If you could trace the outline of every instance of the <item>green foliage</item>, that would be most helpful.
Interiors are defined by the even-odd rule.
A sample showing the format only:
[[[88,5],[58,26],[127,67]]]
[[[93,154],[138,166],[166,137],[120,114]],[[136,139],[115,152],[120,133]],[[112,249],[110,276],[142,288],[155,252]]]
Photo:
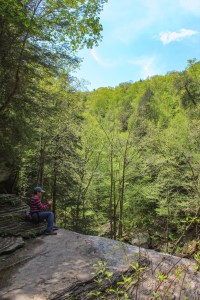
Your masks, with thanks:
[[[106,0],[78,0],[74,1],[40,0],[23,1],[3,0],[0,9],[0,74],[1,78],[0,99],[0,167],[3,175],[1,181],[9,179],[8,188],[3,184],[0,188],[1,192],[10,192],[17,189],[25,198],[36,184],[44,185],[54,200],[54,210],[61,225],[66,228],[85,233],[99,233],[104,226],[104,234],[114,239],[122,239],[127,230],[131,237],[133,229],[147,230],[151,234],[157,233],[165,243],[164,247],[169,251],[172,243],[188,230],[192,231],[192,238],[199,238],[200,180],[199,176],[200,140],[200,63],[193,59],[189,60],[187,68],[182,72],[173,72],[163,76],[154,76],[145,81],[121,83],[117,88],[101,88],[89,93],[80,93],[74,88],[70,72],[80,63],[75,51],[83,46],[92,47],[101,39],[101,29],[99,15]]]
[[[92,124],[99,128],[98,138],[93,140],[93,144],[101,140],[104,145],[97,173],[94,174],[87,197],[93,199],[91,203],[98,203],[97,199],[101,199],[101,204],[98,208],[97,214],[101,214],[107,207],[107,216],[110,227],[111,236],[123,235],[118,231],[118,227],[126,231],[137,227],[147,229],[151,232],[158,231],[168,243],[184,231],[184,223],[187,217],[188,222],[196,224],[196,214],[200,205],[199,198],[199,152],[200,148],[199,139],[199,110],[198,93],[200,64],[192,60],[184,72],[184,76],[176,71],[165,76],[155,76],[146,81],[119,85],[116,89],[103,88],[86,95],[85,108],[87,112],[87,118],[89,122],[89,114],[94,117],[94,123],[86,123],[86,128]],[[183,106],[182,101],[183,93],[187,92],[187,86],[193,100],[193,105]],[[100,195],[95,192],[97,182],[101,184]],[[183,89],[185,85],[185,91],[177,93],[177,83]],[[192,81],[186,86],[185,80],[189,76]],[[198,83],[194,91],[193,82]],[[99,147],[96,143],[96,152]],[[198,228],[195,232],[198,236]]]
[[[122,274],[116,279],[114,273],[107,268],[107,262],[101,261],[96,262],[98,263],[94,265],[95,272],[91,273],[95,275],[94,280],[99,286],[99,289],[97,286],[97,291],[93,291],[89,293],[99,299],[105,299],[109,296],[113,296],[117,299],[129,299],[128,291],[131,287],[136,288],[136,295],[137,293],[137,285],[141,279],[143,274],[146,269],[146,266],[141,266],[137,261],[136,263],[130,262],[129,264],[130,266],[129,271]],[[115,247],[119,248],[124,247],[124,244],[119,244]],[[102,290],[100,293],[98,289]],[[140,253],[138,257],[140,258]]]
[[[12,177],[8,187],[2,187],[2,191],[9,192],[16,190],[19,173],[24,173],[20,170],[22,160],[27,161],[27,151],[29,157],[36,161],[38,157],[42,158],[38,152],[46,150],[53,144],[52,152],[48,150],[51,155],[55,154],[56,132],[55,126],[59,123],[57,130],[60,134],[59,143],[62,139],[71,139],[72,148],[77,147],[77,138],[73,131],[71,123],[68,131],[67,122],[77,124],[76,111],[66,117],[66,109],[71,110],[72,99],[78,98],[78,93],[75,97],[69,72],[78,66],[79,60],[76,56],[76,50],[84,46],[91,47],[97,44],[101,37],[102,27],[100,23],[99,15],[106,0],[79,1],[35,0],[26,1],[2,0],[0,8],[0,79],[1,83],[0,94],[0,136],[1,140],[0,149],[0,167],[5,173],[5,179]],[[37,180],[37,170],[33,170],[32,178],[36,181],[41,182],[41,178]],[[75,156],[73,150],[68,148],[71,156]],[[30,168],[35,169],[34,163],[30,163]],[[65,129],[69,132],[64,137]],[[60,153],[62,147],[58,146]],[[31,148],[35,148],[30,154]],[[28,184],[23,182],[24,187]],[[70,175],[71,179],[75,175]],[[67,153],[63,148],[63,152]]]

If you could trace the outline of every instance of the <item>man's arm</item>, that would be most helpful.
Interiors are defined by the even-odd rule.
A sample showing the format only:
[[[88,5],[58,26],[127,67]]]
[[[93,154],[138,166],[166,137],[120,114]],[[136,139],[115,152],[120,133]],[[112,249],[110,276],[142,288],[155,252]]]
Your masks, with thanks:
[[[42,201],[38,198],[39,199],[35,199],[35,205],[36,205],[38,210],[46,210],[48,208],[49,204],[48,203],[44,203],[44,204],[40,202]]]

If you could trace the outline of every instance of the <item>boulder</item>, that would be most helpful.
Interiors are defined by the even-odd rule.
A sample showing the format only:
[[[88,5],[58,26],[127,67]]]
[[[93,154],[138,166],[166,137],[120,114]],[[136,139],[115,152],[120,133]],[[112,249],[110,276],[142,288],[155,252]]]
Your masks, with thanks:
[[[197,270],[195,262],[190,260],[133,246],[106,238],[94,236],[88,236],[65,230],[61,228],[56,236],[41,236],[34,239],[26,240],[24,247],[16,251],[6,262],[0,260],[0,300],[61,300],[72,299],[76,300],[99,299],[125,299],[125,292],[130,299],[138,299],[142,300],[157,299],[187,299],[196,300],[200,299],[200,274]]]

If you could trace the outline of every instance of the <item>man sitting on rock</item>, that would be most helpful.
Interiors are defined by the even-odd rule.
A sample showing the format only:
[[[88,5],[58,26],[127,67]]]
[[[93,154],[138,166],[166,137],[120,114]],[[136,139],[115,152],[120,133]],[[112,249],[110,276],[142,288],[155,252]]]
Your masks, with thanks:
[[[52,205],[53,201],[48,199],[46,203],[42,203],[41,201],[42,193],[44,193],[44,190],[40,187],[35,187],[34,190],[34,194],[31,199],[30,204],[30,211],[33,221],[38,221],[46,219],[47,221],[47,227],[45,231],[45,234],[48,235],[54,235],[58,234],[54,231],[58,229],[54,222],[54,214],[52,211],[46,210]]]

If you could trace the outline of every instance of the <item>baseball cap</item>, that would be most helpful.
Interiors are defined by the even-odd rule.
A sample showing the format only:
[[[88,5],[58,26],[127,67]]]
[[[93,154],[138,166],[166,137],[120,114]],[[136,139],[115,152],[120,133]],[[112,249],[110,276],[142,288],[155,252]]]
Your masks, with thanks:
[[[40,192],[46,192],[40,187],[35,187],[34,190],[34,192],[37,192],[35,193]]]

